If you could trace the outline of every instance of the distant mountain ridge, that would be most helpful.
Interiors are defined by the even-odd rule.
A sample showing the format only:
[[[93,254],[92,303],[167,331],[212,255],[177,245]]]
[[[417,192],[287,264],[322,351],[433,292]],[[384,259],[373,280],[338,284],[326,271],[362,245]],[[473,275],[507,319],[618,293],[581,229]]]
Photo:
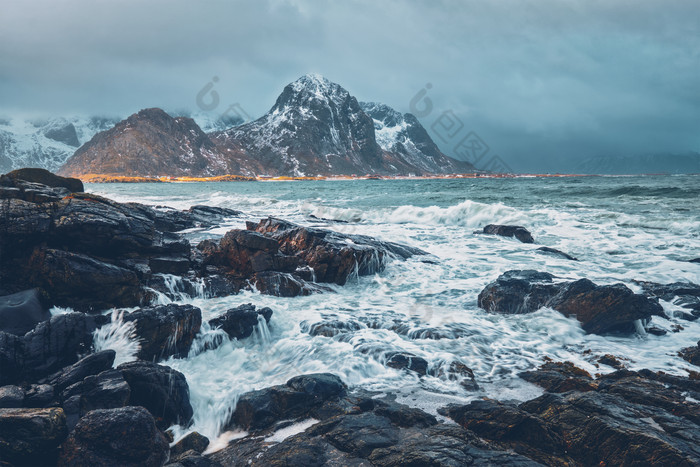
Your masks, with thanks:
[[[441,153],[416,118],[409,114],[401,114],[383,104],[361,104],[342,87],[318,75],[306,75],[286,86],[269,112],[254,121],[207,134],[191,119],[183,117],[173,118],[160,109],[146,109],[117,124],[114,128],[98,134],[90,141],[79,148],[60,170],[63,175],[78,176],[90,173],[129,175],[213,176],[227,174],[289,176],[350,174],[368,174],[391,175],[460,173],[476,171],[471,164],[453,159]]]

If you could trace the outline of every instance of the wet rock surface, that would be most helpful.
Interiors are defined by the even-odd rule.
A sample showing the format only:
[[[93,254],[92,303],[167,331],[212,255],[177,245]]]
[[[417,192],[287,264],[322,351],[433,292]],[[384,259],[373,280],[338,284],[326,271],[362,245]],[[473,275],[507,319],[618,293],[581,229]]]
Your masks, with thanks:
[[[488,224],[490,225],[485,226],[480,233],[508,237],[513,237],[522,242],[523,243],[534,243],[534,239],[529,231],[525,228],[521,226]]]
[[[33,329],[39,323],[47,320],[51,318],[51,314],[44,305],[37,289],[31,289],[6,296],[0,296],[0,331],[21,336]]]
[[[483,289],[478,298],[478,305],[485,310],[493,313],[516,314],[533,312],[543,307],[550,307],[567,316],[572,316],[581,322],[582,328],[589,333],[601,334],[615,332],[632,333],[636,330],[635,321],[648,321],[653,315],[664,316],[663,309],[657,300],[635,293],[623,284],[597,285],[587,279],[581,279],[576,281],[555,283],[551,274],[528,270],[513,270],[503,274]]]
[[[228,310],[220,316],[209,321],[210,326],[214,328],[222,328],[231,338],[242,339],[251,335],[261,319],[268,323],[273,313],[271,309],[266,307],[256,310],[256,306],[249,303]]]
[[[90,412],[81,419],[61,448],[58,465],[63,466],[150,466],[159,467],[165,463],[168,455],[168,444],[161,432],[157,429],[152,415],[142,407],[126,407],[117,409],[97,410]]]
[[[578,261],[578,259],[568,254],[557,249],[544,246],[546,247],[541,247],[537,248],[537,251],[543,254],[548,254],[546,255],[554,256],[573,261]]]
[[[58,408],[38,409],[12,408],[0,408],[0,460],[17,465],[50,465],[55,464],[58,447],[63,441],[67,434],[66,420],[62,409]]]

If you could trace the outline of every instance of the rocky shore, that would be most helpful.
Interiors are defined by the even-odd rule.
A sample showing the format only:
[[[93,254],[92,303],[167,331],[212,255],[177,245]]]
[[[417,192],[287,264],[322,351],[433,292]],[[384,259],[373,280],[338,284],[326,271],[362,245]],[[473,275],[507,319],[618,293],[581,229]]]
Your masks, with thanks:
[[[240,305],[205,323],[201,309],[189,304],[156,304],[158,295],[173,293],[166,280],[175,276],[181,287],[201,290],[210,297],[231,295],[246,289],[283,297],[332,292],[354,278],[382,271],[391,260],[431,258],[422,250],[365,236],[344,234],[269,217],[228,232],[221,238],[192,244],[178,231],[198,226],[216,225],[241,213],[231,209],[196,206],[184,211],[117,202],[87,193],[79,180],[60,177],[35,168],[0,176],[0,465],[125,466],[333,465],[420,466],[489,465],[700,465],[700,372],[679,376],[645,370],[631,371],[614,355],[605,355],[598,361],[616,371],[593,375],[569,362],[547,361],[539,368],[521,373],[520,378],[539,387],[542,395],[520,404],[481,398],[466,404],[446,404],[434,414],[398,403],[391,394],[366,392],[329,373],[298,375],[281,384],[242,394],[223,428],[242,434],[219,450],[210,449],[210,440],[195,431],[174,442],[171,426],[191,427],[194,412],[185,375],[159,362],[207,351],[221,343],[214,340],[197,349],[194,344],[203,328],[219,329],[231,339],[249,339],[259,324],[269,322],[275,310],[253,304]],[[677,319],[693,321],[700,317],[700,286],[689,283],[658,284],[638,281],[636,292],[623,284],[601,285],[585,279],[571,281],[543,271],[513,270],[504,273],[480,292],[477,304],[487,312],[505,315],[531,313],[545,306],[579,321],[584,332],[628,338],[638,332],[666,333],[650,324],[651,317],[666,315],[658,299],[675,304]],[[474,391],[480,383],[470,368],[456,361],[447,368],[434,368],[424,358],[404,352],[385,352],[382,364],[421,376],[434,373],[460,381],[465,391]],[[119,363],[114,350],[96,348],[95,335],[117,320],[129,324],[140,345],[134,361]],[[328,337],[359,331],[373,322],[329,320],[301,324],[301,332]],[[535,238],[522,226],[491,225],[480,232],[534,244]],[[691,365],[700,365],[700,341],[697,346],[677,350]],[[51,307],[69,307],[75,311],[51,314]],[[542,252],[576,259],[551,248]],[[110,308],[128,308],[121,313],[104,314]]]

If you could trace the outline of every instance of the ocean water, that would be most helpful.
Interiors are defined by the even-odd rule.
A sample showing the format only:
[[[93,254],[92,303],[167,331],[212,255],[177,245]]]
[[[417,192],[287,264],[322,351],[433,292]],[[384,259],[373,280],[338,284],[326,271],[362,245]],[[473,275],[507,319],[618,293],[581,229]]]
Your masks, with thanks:
[[[281,383],[296,375],[315,372],[335,372],[351,387],[397,394],[399,401],[431,411],[447,403],[486,396],[503,400],[525,400],[539,395],[542,391],[517,377],[518,372],[538,367],[545,359],[568,360],[595,374],[614,370],[595,361],[604,354],[619,356],[630,369],[648,368],[682,375],[693,367],[675,354],[680,348],[694,345],[700,337],[700,323],[683,321],[673,316],[676,305],[662,302],[669,319],[654,317],[651,322],[666,330],[679,323],[684,329],[661,336],[641,334],[629,337],[586,335],[577,322],[546,308],[529,315],[505,316],[488,314],[477,307],[477,294],[500,274],[511,269],[534,269],[551,273],[565,280],[588,278],[599,284],[621,282],[638,291],[633,279],[661,282],[689,281],[700,283],[700,264],[686,261],[700,256],[700,176],[615,177],[419,180],[138,184],[91,184],[85,189],[120,201],[135,201],[184,209],[198,203],[237,209],[246,214],[212,229],[186,231],[191,241],[219,237],[231,228],[244,228],[245,221],[271,216],[348,233],[360,233],[421,248],[433,255],[429,263],[420,258],[390,262],[382,273],[356,279],[330,293],[284,299],[251,292],[224,298],[180,296],[180,300],[200,307],[205,321],[245,302],[274,309],[269,326],[260,323],[254,335],[242,341],[230,340],[221,332],[204,327],[188,358],[164,361],[187,376],[195,415],[193,429],[222,442],[242,433],[224,433],[223,426],[241,393]],[[116,348],[120,362],[132,359],[137,345],[116,318],[113,329],[105,329],[95,338],[101,348]],[[404,351],[427,359],[432,375],[424,376],[384,366],[387,351]],[[532,232],[537,244],[523,244],[514,239],[473,234],[488,223],[523,225]],[[324,319],[358,321],[362,329],[330,338],[306,334],[305,326]],[[480,390],[468,390],[438,371],[457,360],[473,370]],[[536,252],[538,246],[551,246],[579,258],[579,262],[568,261]],[[218,349],[203,351],[206,342],[217,339],[224,342]]]

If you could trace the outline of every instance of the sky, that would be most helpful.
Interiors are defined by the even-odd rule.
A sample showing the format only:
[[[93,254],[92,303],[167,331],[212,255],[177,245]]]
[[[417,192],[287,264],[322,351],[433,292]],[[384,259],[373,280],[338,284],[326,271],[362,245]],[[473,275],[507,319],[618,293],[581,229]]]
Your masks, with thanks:
[[[268,111],[286,84],[307,73],[318,73],[340,84],[361,101],[380,101],[402,112],[414,111],[445,154],[474,158],[462,146],[477,136],[486,158],[497,156],[515,171],[567,171],[589,157],[700,151],[700,2],[696,0],[422,0],[406,1],[384,0],[254,0],[248,1],[106,0],[3,0],[0,4],[0,115],[103,115],[124,117],[148,106],[183,112],[203,111],[196,97],[206,85],[219,96],[218,106],[206,111],[215,116],[235,103],[254,119]]]

